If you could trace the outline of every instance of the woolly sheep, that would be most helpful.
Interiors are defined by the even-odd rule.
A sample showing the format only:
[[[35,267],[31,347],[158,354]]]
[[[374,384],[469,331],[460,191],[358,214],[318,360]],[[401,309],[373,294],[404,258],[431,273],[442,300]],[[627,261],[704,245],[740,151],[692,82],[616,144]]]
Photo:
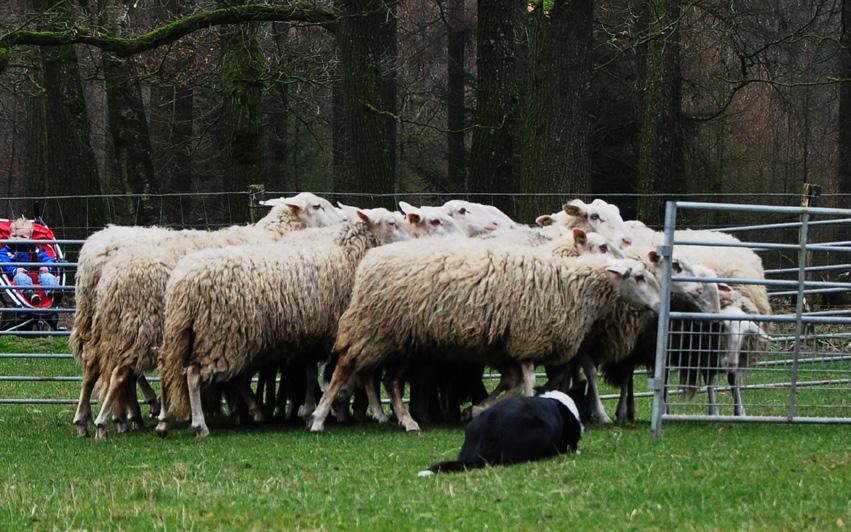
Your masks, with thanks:
[[[632,245],[632,236],[625,226],[618,207],[599,199],[593,200],[590,204],[578,199],[574,199],[565,204],[562,211],[548,215],[541,215],[535,221],[542,226],[560,225],[570,228],[577,227],[589,232],[598,232],[620,247],[627,247]]]
[[[341,354],[331,382],[315,412],[311,430],[321,431],[337,389],[352,376],[359,377],[380,364],[399,364],[414,357],[455,358],[490,364],[500,369],[506,382],[513,382],[515,388],[530,388],[533,363],[560,363],[569,360],[592,324],[619,297],[630,298],[637,304],[658,306],[658,285],[651,282],[640,263],[623,259],[609,263],[602,257],[560,258],[541,248],[512,247],[473,239],[431,239],[388,246],[375,250],[359,265],[350,306],[340,319],[335,352]],[[396,418],[409,430],[420,430],[402,403],[398,386],[389,390]],[[391,365],[387,371],[399,371]]]
[[[165,436],[168,416],[185,417],[191,408],[191,426],[201,438],[209,433],[201,408],[200,393],[202,385],[233,380],[254,367],[273,349],[283,348],[289,354],[315,357],[329,351],[335,336],[338,319],[348,304],[357,264],[370,249],[385,243],[410,237],[399,214],[382,209],[359,211],[358,220],[348,222],[341,227],[309,230],[297,236],[298,244],[255,246],[247,253],[244,247],[210,251],[179,263],[169,281],[166,293],[166,322],[161,352],[162,376],[167,398],[156,431]],[[233,287],[246,274],[254,280],[250,289]]]
[[[105,437],[108,416],[116,404],[120,407],[129,406],[134,424],[141,424],[137,403],[125,383],[155,366],[155,351],[162,338],[163,298],[166,282],[173,268],[182,257],[199,250],[260,241],[272,242],[295,230],[335,223],[340,219],[328,201],[309,193],[302,193],[291,198],[270,201],[274,208],[253,226],[233,226],[216,231],[177,231],[157,246],[134,247],[123,251],[105,265],[96,292],[98,304],[86,350],[92,366],[101,377],[98,384],[102,407],[95,421],[97,437]],[[80,435],[87,435],[88,401],[80,402],[74,422]],[[123,407],[115,410],[122,416]]]

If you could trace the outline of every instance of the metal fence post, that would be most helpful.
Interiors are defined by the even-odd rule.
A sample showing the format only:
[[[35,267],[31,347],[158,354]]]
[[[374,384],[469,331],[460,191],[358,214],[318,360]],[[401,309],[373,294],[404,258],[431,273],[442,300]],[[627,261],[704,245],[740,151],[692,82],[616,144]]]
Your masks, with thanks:
[[[257,196],[265,194],[265,185],[261,184],[252,184],[248,186],[249,208],[249,217],[252,224],[256,223],[257,219],[256,213],[257,205]]]
[[[805,288],[806,278],[808,229],[809,217],[808,209],[812,193],[808,188],[808,184],[805,184],[801,205],[803,209],[801,216],[801,225],[799,229],[799,242],[800,248],[798,260],[798,291],[796,300],[795,323],[795,337],[793,350],[790,397],[787,418],[792,422],[797,414],[797,386],[799,359],[801,347],[801,336],[803,329],[802,317],[805,306]]]
[[[667,201],[666,206],[664,236],[664,244],[657,249],[657,253],[662,259],[661,302],[658,319],[656,360],[654,377],[649,383],[650,387],[654,392],[654,398],[652,410],[651,425],[652,434],[657,437],[661,436],[662,415],[665,409],[665,392],[667,376],[666,368],[667,364],[668,334],[670,303],[670,290],[672,271],[671,261],[676,220],[676,202]]]

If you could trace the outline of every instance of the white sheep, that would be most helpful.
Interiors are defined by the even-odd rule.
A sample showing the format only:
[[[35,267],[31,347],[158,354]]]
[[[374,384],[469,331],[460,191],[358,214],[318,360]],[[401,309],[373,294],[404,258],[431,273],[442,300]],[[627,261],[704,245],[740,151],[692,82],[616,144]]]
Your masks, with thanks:
[[[536,221],[539,225],[547,227],[552,225],[563,226],[569,228],[577,227],[589,233],[596,232],[604,236],[612,242],[623,248],[632,245],[632,236],[625,225],[617,206],[598,199],[588,203],[578,199],[574,199],[565,204],[562,211],[551,214],[539,216]]]
[[[98,384],[102,407],[95,421],[97,437],[105,437],[107,418],[117,404],[116,413],[120,416],[129,407],[134,425],[142,424],[131,385],[136,377],[154,368],[156,359],[156,349],[162,338],[163,300],[166,282],[173,268],[182,257],[196,251],[251,242],[273,242],[296,230],[336,223],[339,219],[334,207],[326,200],[310,193],[302,193],[291,198],[275,200],[272,210],[254,225],[230,227],[215,231],[177,231],[158,245],[124,250],[105,264],[97,290],[98,307],[94,317],[86,352],[102,377]],[[74,421],[80,435],[87,434],[88,413],[78,405],[78,414]],[[122,423],[118,429],[126,430]]]
[[[411,205],[401,200],[399,204],[401,211],[406,215],[406,219],[412,234],[416,238],[420,238],[426,236],[439,236],[460,235],[464,234],[463,228],[450,216],[440,207],[423,206],[418,208]]]
[[[337,228],[307,230],[283,244],[234,248],[205,252],[178,264],[168,283],[164,339],[161,351],[161,370],[166,397],[156,432],[166,434],[168,416],[185,417],[191,409],[192,427],[200,438],[209,434],[200,402],[201,386],[217,382],[236,381],[255,418],[259,417],[257,406],[240,377],[264,361],[264,356],[278,356],[282,349],[288,356],[305,356],[315,369],[316,358],[327,355],[335,337],[338,319],[348,304],[357,264],[370,249],[388,242],[410,238],[400,214],[381,209],[358,211],[358,219]],[[246,275],[252,280],[252,286],[237,286]]]
[[[404,362],[411,359],[460,359],[493,365],[502,372],[503,380],[485,404],[492,403],[501,392],[531,391],[534,363],[563,363],[573,357],[580,342],[596,319],[619,297],[629,298],[637,304],[658,306],[658,286],[641,264],[630,260],[617,260],[598,257],[561,258],[542,248],[508,246],[479,240],[452,238],[396,244],[375,250],[359,265],[351,303],[339,322],[335,352],[341,354],[331,382],[314,414],[311,430],[321,432],[335,393],[351,376],[362,377],[382,363],[391,375],[385,382],[398,383],[388,390],[396,417],[409,431],[420,429],[402,404],[398,378]]]
[[[449,200],[441,208],[462,227],[467,235],[472,237],[503,230],[520,228],[522,226],[493,205],[487,205],[461,200]]]

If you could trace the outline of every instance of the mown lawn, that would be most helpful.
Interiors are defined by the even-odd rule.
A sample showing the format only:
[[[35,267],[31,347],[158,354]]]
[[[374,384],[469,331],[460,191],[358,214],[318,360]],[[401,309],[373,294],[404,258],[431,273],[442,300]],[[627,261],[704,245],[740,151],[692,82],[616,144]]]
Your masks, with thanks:
[[[649,437],[647,401],[640,403],[641,422],[629,427],[592,427],[581,442],[581,453],[532,464],[417,479],[416,473],[426,465],[454,457],[464,437],[461,427],[428,428],[420,435],[408,435],[389,425],[329,426],[325,434],[315,436],[302,427],[241,430],[214,428],[211,437],[197,441],[188,430],[176,429],[163,441],[148,432],[125,436],[112,434],[107,441],[74,438],[71,423],[73,408],[68,405],[0,405],[0,529],[204,528],[415,529],[673,529],[835,529],[851,525],[851,427],[708,424],[667,424],[662,439]],[[52,361],[4,361],[2,375],[23,374],[41,368],[47,373],[67,375],[79,372],[71,360]],[[36,394],[33,383],[2,383],[3,396]],[[76,393],[77,383],[54,384],[67,395]],[[62,351],[62,346],[44,343],[44,351]],[[16,346],[0,344],[0,350],[15,351]]]

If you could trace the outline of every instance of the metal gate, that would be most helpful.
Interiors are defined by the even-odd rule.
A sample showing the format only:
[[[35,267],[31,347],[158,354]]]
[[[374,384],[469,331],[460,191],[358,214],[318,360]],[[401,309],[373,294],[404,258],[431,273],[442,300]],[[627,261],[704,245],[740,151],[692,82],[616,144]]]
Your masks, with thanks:
[[[663,421],[701,421],[851,423],[851,310],[848,306],[851,294],[851,210],[842,209],[685,202],[667,202],[664,241],[656,252],[663,257],[662,296],[654,376],[649,383],[654,395],[651,424],[654,435],[660,435]],[[671,287],[677,281],[713,281],[717,283],[766,286],[773,310],[769,315],[756,314],[754,310],[740,316],[727,313],[679,312],[671,310]],[[759,253],[767,267],[765,278],[707,278],[672,274],[672,254],[689,249],[682,246],[712,246],[722,260],[731,248],[747,248]],[[714,212],[736,219],[752,213],[771,223],[717,228],[723,232],[736,234],[740,242],[695,239],[695,233],[678,232],[678,218]],[[732,340],[743,342],[736,357],[729,351],[737,345]],[[714,384],[718,377],[725,382],[721,387]]]

